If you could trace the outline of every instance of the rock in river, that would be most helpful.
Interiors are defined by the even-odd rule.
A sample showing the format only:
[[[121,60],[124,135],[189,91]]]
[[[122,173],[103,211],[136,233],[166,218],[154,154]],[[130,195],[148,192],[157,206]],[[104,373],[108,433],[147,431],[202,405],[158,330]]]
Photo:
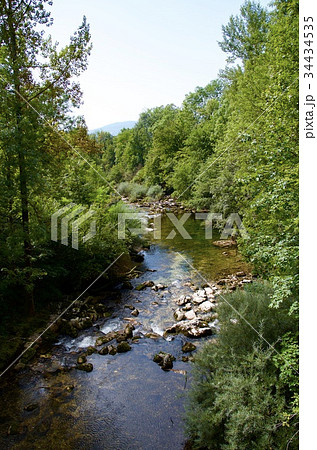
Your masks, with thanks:
[[[24,408],[24,410],[29,412],[33,411],[39,407],[38,403],[31,403],[27,405]]]
[[[208,336],[213,334],[213,329],[204,321],[200,319],[195,319],[188,321],[181,321],[173,325],[165,330],[164,335],[165,336],[172,334],[176,334],[181,333],[189,337],[200,338],[198,337]]]
[[[103,344],[107,343],[116,338],[116,333],[113,331],[110,332],[103,336],[100,336],[96,341],[96,346],[99,346]]]
[[[207,313],[211,311],[213,307],[213,304],[208,300],[200,304],[198,308],[197,309],[202,312]]]
[[[176,309],[174,313],[174,317],[176,321],[180,321],[184,319],[185,317],[184,311],[183,313],[180,309]]]
[[[194,311],[192,310],[188,310],[190,311],[185,312],[185,318],[188,320],[192,320],[196,318],[196,315]]]
[[[108,351],[110,355],[115,355],[117,352],[117,347],[113,345],[109,345],[108,347]]]
[[[191,352],[195,350],[197,348],[194,344],[190,342],[186,342],[182,347],[182,351],[185,353]]]
[[[154,282],[150,280],[149,280],[147,281],[146,281],[142,283],[137,286],[136,287],[135,289],[139,291],[145,289],[147,287],[152,287],[154,286]]]
[[[107,355],[109,353],[108,346],[104,346],[106,347],[101,348],[98,352],[100,355]]]
[[[127,352],[131,350],[131,346],[125,341],[123,341],[119,343],[117,347],[117,352],[120,353]]]
[[[175,361],[175,357],[172,355],[168,353],[162,352],[160,352],[154,356],[153,361],[157,363],[163,370],[168,370],[172,369],[173,365],[173,361]]]
[[[93,369],[93,365],[90,363],[84,363],[83,364],[79,364],[75,367],[78,369],[86,372],[91,372]]]
[[[86,363],[87,361],[87,359],[85,355],[80,355],[77,359],[77,363],[80,364]]]

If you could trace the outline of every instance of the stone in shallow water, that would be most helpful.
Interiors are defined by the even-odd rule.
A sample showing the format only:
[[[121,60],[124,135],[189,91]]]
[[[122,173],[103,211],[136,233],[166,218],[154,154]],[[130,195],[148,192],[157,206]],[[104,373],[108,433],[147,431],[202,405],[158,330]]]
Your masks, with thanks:
[[[164,333],[164,337],[166,337],[170,334],[176,334],[181,333],[189,337],[200,338],[198,337],[208,336],[213,334],[213,329],[209,327],[207,323],[200,319],[195,319],[188,321],[182,321],[177,323],[166,329]]]
[[[186,342],[182,347],[182,351],[185,353],[191,352],[195,350],[197,348],[194,344],[190,342]]]
[[[33,411],[39,407],[38,403],[31,403],[27,405],[24,408],[24,410],[29,412]]]
[[[182,309],[184,311],[188,311],[192,309],[192,305],[189,303],[188,303],[184,305]]]
[[[196,292],[195,292],[192,297],[193,304],[194,303],[198,304],[204,302],[206,300],[206,296],[202,296],[200,295]]]
[[[99,346],[105,343],[107,343],[116,338],[116,333],[113,331],[110,332],[103,336],[100,336],[96,341],[96,346]]]
[[[154,332],[149,332],[145,334],[146,339],[147,338],[154,339],[158,339],[162,337],[162,336]]]
[[[148,287],[152,287],[154,286],[154,282],[150,280],[146,281],[138,285],[137,285],[135,289],[139,291],[144,289]]]
[[[176,321],[180,321],[184,319],[185,317],[184,311],[183,313],[181,310],[177,309],[174,313],[174,317]]]
[[[196,315],[194,311],[192,310],[188,310],[190,311],[185,312],[185,318],[189,320],[191,320],[196,318]]]
[[[86,349],[86,353],[89,355],[90,355],[97,352],[97,349],[95,347],[91,346],[90,346]]]
[[[207,287],[204,289],[206,294],[208,298],[214,298],[214,291],[215,291],[214,289],[210,287]]]
[[[110,355],[115,355],[117,352],[117,348],[113,345],[109,345],[108,347],[108,351]]]
[[[178,299],[175,300],[175,303],[179,306],[183,306],[187,301],[185,295],[181,295]]]
[[[80,364],[86,363],[87,361],[87,359],[85,355],[80,355],[77,359],[77,363]]]
[[[91,372],[93,369],[93,365],[90,363],[82,363],[84,364],[80,364],[76,366],[77,369],[87,372]]]
[[[131,346],[127,343],[129,342],[124,341],[122,342],[120,342],[117,347],[117,352],[120,353],[127,352],[131,350]]]
[[[108,346],[106,346],[102,348],[97,352],[101,355],[105,355],[108,354],[109,350],[108,351]]]
[[[163,370],[169,370],[173,368],[173,361],[175,361],[175,357],[172,355],[168,353],[162,352],[160,352],[154,356],[153,361],[157,363],[162,369]]]
[[[213,306],[213,304],[208,300],[206,301],[205,301],[199,305],[198,309],[202,312],[210,312],[212,310]]]

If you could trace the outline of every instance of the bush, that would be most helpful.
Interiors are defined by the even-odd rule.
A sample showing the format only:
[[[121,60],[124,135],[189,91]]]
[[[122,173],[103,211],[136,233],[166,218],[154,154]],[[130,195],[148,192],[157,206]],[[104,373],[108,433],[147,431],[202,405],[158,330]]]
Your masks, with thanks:
[[[147,187],[142,185],[136,184],[135,183],[131,191],[130,196],[131,201],[136,201],[136,200],[145,198],[147,194]]]
[[[117,190],[122,196],[129,197],[134,186],[134,184],[132,183],[126,182],[122,182],[118,185]]]
[[[246,449],[287,448],[296,448],[296,418],[289,422],[287,427],[283,426],[294,392],[290,392],[288,385],[281,378],[273,357],[276,354],[268,343],[274,346],[279,351],[280,340],[287,331],[296,333],[297,324],[288,314],[288,305],[283,309],[273,310],[268,308],[272,291],[271,286],[265,283],[255,283],[243,290],[225,296],[228,303],[222,300],[218,309],[221,325],[219,336],[205,345],[195,358],[193,375],[194,379],[190,393],[186,419],[188,432],[193,442],[194,448],[221,449]],[[254,330],[258,330],[264,339],[259,336]]]
[[[158,200],[162,198],[163,194],[163,190],[161,186],[159,185],[154,185],[150,187],[147,192],[147,197],[151,200]]]

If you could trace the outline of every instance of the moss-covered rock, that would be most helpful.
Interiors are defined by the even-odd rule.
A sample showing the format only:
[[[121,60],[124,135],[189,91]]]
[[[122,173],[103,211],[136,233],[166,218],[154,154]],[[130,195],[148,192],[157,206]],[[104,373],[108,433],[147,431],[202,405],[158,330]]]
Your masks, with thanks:
[[[82,363],[84,364],[79,364],[75,367],[79,370],[81,370],[87,372],[91,372],[93,369],[93,364],[89,363]]]
[[[173,361],[175,361],[175,357],[172,355],[168,353],[162,352],[160,352],[154,356],[153,361],[157,363],[163,370],[168,370],[172,369],[173,365]]]
[[[117,347],[113,345],[109,345],[108,350],[109,354],[111,355],[115,355],[117,352]]]
[[[117,347],[117,352],[120,353],[127,352],[131,350],[131,347],[128,342],[124,341],[122,342],[120,342]]]
[[[196,350],[197,346],[190,342],[186,342],[182,347],[182,351],[185,353],[191,352],[195,350]]]
[[[97,352],[97,349],[95,347],[91,346],[89,346],[86,350],[87,355],[90,355]]]
[[[108,346],[104,346],[106,347],[101,348],[98,352],[100,355],[107,355],[109,352]]]
[[[77,364],[82,364],[87,362],[87,359],[85,355],[80,355],[77,359]]]
[[[101,336],[98,338],[97,339],[95,344],[97,345],[95,346],[99,346],[109,342],[114,339],[116,338],[116,333],[112,331],[103,336]]]

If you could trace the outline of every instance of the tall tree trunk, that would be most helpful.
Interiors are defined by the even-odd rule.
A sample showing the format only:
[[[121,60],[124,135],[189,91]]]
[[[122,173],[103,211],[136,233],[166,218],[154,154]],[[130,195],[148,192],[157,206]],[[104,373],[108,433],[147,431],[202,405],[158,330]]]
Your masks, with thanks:
[[[23,100],[21,96],[21,81],[18,54],[16,34],[13,17],[14,12],[13,11],[11,0],[8,0],[8,28],[10,39],[9,49],[12,60],[15,101],[15,116],[16,128],[15,139],[18,156],[19,178],[19,183],[21,207],[21,212],[23,235],[23,240],[25,267],[27,271],[25,283],[25,292],[29,314],[34,314],[35,310],[32,284],[31,277],[31,251],[32,247],[30,238],[29,221],[28,186],[27,185],[27,172],[25,156],[25,151],[21,124],[23,119],[22,104]]]

